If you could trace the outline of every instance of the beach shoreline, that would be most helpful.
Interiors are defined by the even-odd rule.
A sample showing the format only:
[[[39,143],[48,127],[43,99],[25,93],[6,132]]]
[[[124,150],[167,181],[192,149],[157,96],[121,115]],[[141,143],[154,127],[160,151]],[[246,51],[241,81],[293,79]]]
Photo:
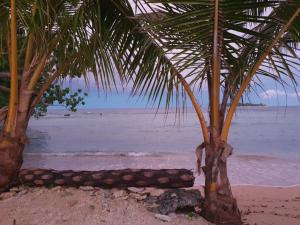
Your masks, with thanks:
[[[138,169],[145,168],[153,169],[174,168],[185,168],[194,171],[196,164],[194,150],[202,141],[196,114],[189,109],[187,116],[181,117],[181,121],[175,119],[176,115],[172,110],[167,117],[162,111],[155,115],[155,110],[139,109],[81,109],[74,113],[70,113],[70,116],[65,116],[66,110],[50,110],[45,117],[30,120],[28,132],[30,143],[24,150],[24,161],[23,168],[48,168],[60,170],[97,170],[134,168]],[[234,147],[233,154],[228,160],[228,172],[230,180],[233,185],[240,184],[276,186],[290,186],[300,184],[300,156],[298,151],[299,141],[299,120],[300,107],[292,107],[287,109],[280,107],[250,107],[238,110],[230,133],[229,142]],[[197,184],[203,184],[204,179],[200,177]]]
[[[155,153],[151,154],[142,154],[114,153],[107,154],[102,152],[94,153],[88,153],[82,152],[74,153],[33,153],[27,154],[25,151],[24,158],[23,168],[36,168],[62,170],[92,170],[90,171],[103,170],[125,169],[129,168],[134,169],[178,169],[182,168],[194,171],[196,165],[194,153],[170,154],[171,153],[159,154]],[[296,159],[288,159],[271,156],[247,155],[244,156],[234,155],[229,158],[228,168],[230,180],[233,185],[247,185],[270,186],[282,186],[286,187],[300,185],[300,174],[296,171],[300,171],[300,160]],[[202,174],[200,177],[196,177],[196,185],[200,185],[204,183],[204,178]]]

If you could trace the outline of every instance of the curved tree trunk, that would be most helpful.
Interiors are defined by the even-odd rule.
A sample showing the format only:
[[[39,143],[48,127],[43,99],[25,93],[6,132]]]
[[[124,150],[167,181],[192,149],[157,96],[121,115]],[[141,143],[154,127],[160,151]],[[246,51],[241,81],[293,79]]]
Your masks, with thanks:
[[[16,182],[17,182],[18,175],[23,161],[23,154],[24,144],[19,141],[19,139],[15,138],[11,138],[7,136],[4,135],[6,134],[1,134],[0,139],[0,192],[8,188]]]
[[[21,100],[18,106],[18,110],[16,119],[16,123],[12,126],[14,126],[15,133],[14,137],[4,131],[0,135],[0,191],[7,188],[17,182],[18,175],[23,162],[23,152],[25,145],[28,141],[27,139],[26,132],[30,116],[29,115],[29,107],[30,99],[31,95],[26,94],[26,92],[21,90]]]
[[[242,225],[241,214],[238,208],[236,200],[233,196],[231,189],[230,183],[227,174],[227,157],[231,154],[231,150],[229,145],[225,144],[220,145],[217,143],[213,143],[206,146],[206,150],[205,167],[203,168],[205,175],[205,201],[204,205],[203,216],[208,220],[218,225]]]

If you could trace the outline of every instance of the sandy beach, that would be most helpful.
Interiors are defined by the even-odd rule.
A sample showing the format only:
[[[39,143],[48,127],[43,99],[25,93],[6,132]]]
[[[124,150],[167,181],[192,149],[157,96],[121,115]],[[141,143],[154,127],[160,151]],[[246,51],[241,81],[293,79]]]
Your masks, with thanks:
[[[134,195],[129,191],[94,189],[86,189],[64,188],[56,187],[51,189],[41,188],[35,188],[16,190],[2,194],[0,202],[0,225],[7,225],[97,225],[159,225],[163,224],[182,225],[208,225],[210,224],[197,214],[172,214],[164,221],[153,213],[147,210],[148,205],[142,200],[144,195]],[[233,190],[237,198],[242,214],[244,224],[255,225],[296,225],[300,224],[300,187],[287,187],[283,188],[277,187],[235,186]],[[154,195],[162,190],[152,189],[144,192],[148,195]]]
[[[243,219],[245,224],[254,225],[300,225],[300,187],[270,187],[246,186],[235,186],[233,190],[237,198],[239,207],[242,211]]]

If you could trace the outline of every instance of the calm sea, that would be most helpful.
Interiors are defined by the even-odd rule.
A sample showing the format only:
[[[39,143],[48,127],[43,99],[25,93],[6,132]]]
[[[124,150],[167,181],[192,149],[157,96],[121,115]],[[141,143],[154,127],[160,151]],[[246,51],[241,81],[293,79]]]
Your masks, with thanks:
[[[94,110],[82,110],[65,117],[66,112],[62,110],[52,110],[44,117],[30,120],[28,136],[29,135],[31,142],[25,150],[25,167],[35,166],[62,169],[115,169],[131,167],[138,168],[154,168],[177,167],[194,168],[194,148],[202,142],[202,138],[199,123],[196,115],[191,109],[180,115],[170,112],[167,116],[162,111],[158,113],[154,110],[140,109],[96,109]],[[234,148],[234,156],[231,157],[229,165],[230,174],[234,184],[247,184],[285,186],[300,184],[300,142],[300,107],[266,107],[240,107],[234,119],[230,133],[229,142]],[[199,178],[201,183],[204,178]]]

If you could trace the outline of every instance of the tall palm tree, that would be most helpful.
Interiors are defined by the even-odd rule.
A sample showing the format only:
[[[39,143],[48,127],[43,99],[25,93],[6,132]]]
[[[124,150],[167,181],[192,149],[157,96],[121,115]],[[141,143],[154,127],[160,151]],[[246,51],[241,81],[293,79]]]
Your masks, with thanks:
[[[22,162],[22,155],[24,146],[27,142],[26,129],[34,107],[40,100],[43,95],[57,79],[79,75],[83,75],[86,80],[93,76],[98,84],[103,90],[108,91],[115,86],[116,79],[125,82],[133,78],[133,73],[153,74],[153,70],[157,73],[162,74],[171,69],[170,65],[165,65],[161,59],[163,56],[157,51],[149,47],[150,37],[140,32],[139,23],[133,19],[134,13],[128,0],[35,0],[5,0],[0,2],[0,65],[8,61],[10,71],[0,71],[0,76],[4,75],[9,78],[9,105],[0,109],[0,120],[5,119],[3,127],[0,133],[0,189],[5,189],[17,178]]]
[[[195,1],[167,0],[160,1],[147,1],[143,4],[137,4],[142,16],[139,17],[143,28],[155,41],[155,46],[173,67],[173,73],[160,77],[157,73],[150,77],[139,73],[135,80],[134,93],[142,92],[154,99],[159,97],[158,93],[167,93],[167,107],[171,103],[170,96],[181,96],[178,91],[185,90],[192,102],[200,121],[203,137],[203,142],[196,150],[198,158],[200,172],[202,154],[205,149],[205,165],[202,169],[205,176],[205,202],[203,214],[207,219],[218,224],[241,224],[241,216],[232,192],[227,174],[227,158],[232,152],[232,148],[228,143],[228,134],[234,114],[243,95],[257,86],[263,85],[260,81],[260,76],[267,76],[277,81],[282,85],[286,84],[286,76],[290,79],[295,87],[296,81],[294,71],[299,71],[300,15],[300,0],[277,1],[259,0],[242,1],[238,0],[199,0]],[[201,90],[205,82],[208,86],[209,118],[209,123],[206,122],[199,104],[192,89],[196,87]],[[175,79],[180,80],[181,88]],[[184,71],[187,76],[181,76]]]

